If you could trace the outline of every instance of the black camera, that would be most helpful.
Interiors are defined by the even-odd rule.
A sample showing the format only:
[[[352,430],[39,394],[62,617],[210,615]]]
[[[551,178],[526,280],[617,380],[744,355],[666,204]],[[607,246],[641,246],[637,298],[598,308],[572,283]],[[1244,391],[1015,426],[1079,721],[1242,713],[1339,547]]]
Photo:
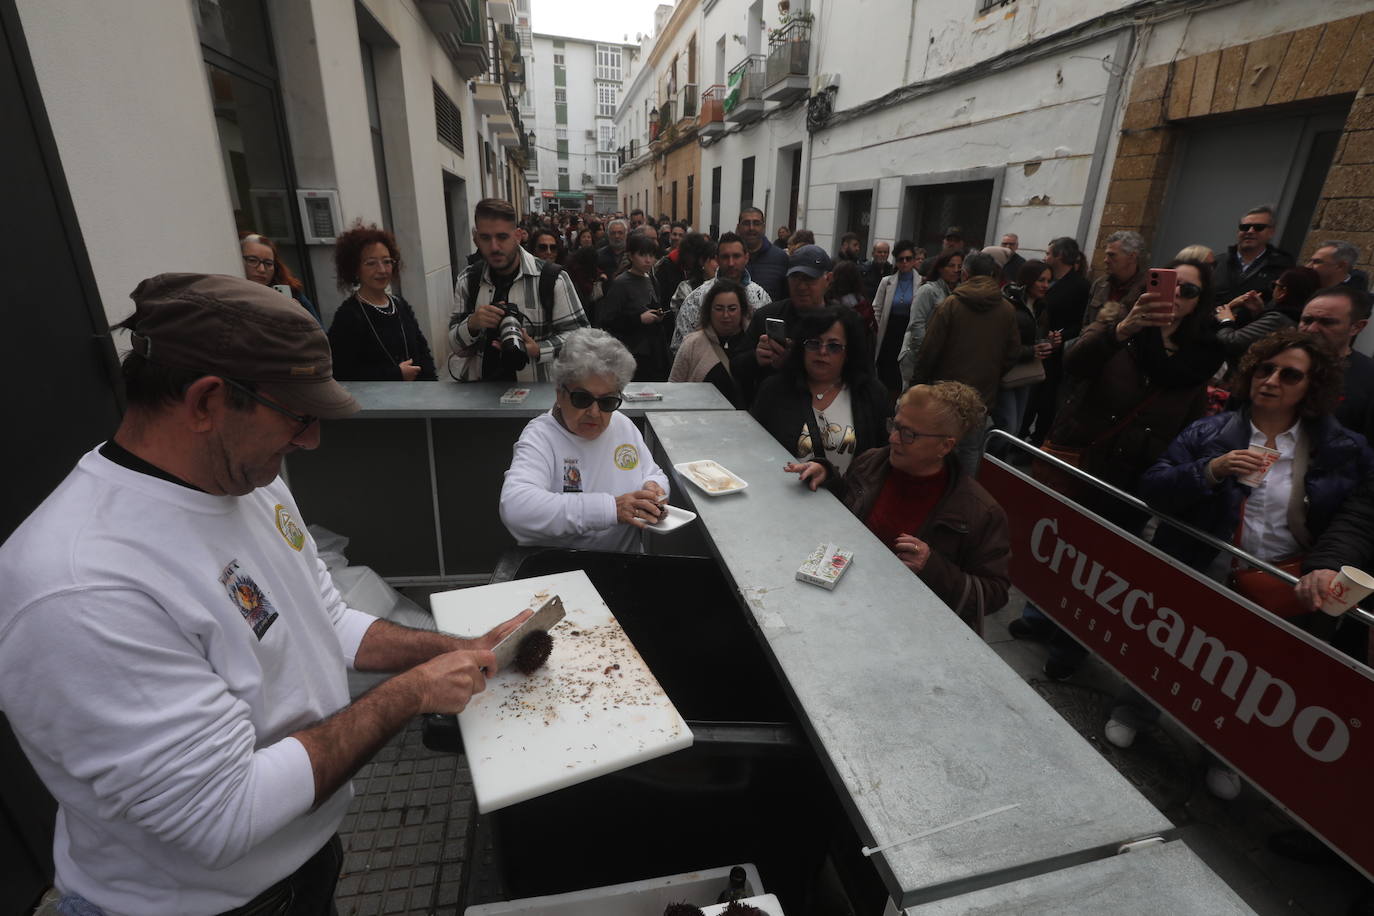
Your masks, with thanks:
[[[504,312],[495,333],[500,345],[500,357],[502,367],[507,370],[518,371],[525,368],[529,360],[524,341],[523,326],[527,320],[518,307],[508,302],[492,303]]]

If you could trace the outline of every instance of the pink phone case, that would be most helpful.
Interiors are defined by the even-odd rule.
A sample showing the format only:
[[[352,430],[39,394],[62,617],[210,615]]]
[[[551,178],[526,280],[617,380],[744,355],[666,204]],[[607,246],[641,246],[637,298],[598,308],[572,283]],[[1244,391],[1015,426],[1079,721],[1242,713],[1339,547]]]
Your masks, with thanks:
[[[1152,268],[1148,270],[1146,292],[1154,293],[1160,297],[1162,302],[1171,304],[1175,301],[1177,286],[1177,270],[1164,268]]]

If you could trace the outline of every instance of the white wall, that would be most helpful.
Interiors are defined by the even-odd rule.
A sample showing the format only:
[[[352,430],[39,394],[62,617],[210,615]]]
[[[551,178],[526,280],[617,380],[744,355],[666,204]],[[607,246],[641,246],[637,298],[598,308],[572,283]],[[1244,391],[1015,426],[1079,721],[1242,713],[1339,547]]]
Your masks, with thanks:
[[[110,323],[120,321],[133,310],[128,295],[142,279],[161,272],[176,271],[241,274],[242,269],[233,216],[197,33],[189,4],[183,0],[149,0],[134,4],[93,4],[79,0],[17,0],[19,14],[99,292]]]
[[[597,139],[587,139],[587,131],[597,133],[601,124],[613,124],[612,119],[598,116],[595,62],[597,43],[564,37],[534,34],[534,61],[531,76],[535,114],[534,125],[538,147],[538,174],[536,190],[558,191],[558,165],[564,164],[568,167],[569,191],[594,194],[599,180]],[[567,134],[569,157],[565,163],[560,162],[555,151],[557,147],[553,56],[556,52],[564,54],[567,98]],[[622,46],[622,77],[630,61],[630,46]],[[593,175],[593,185],[583,186],[582,174]],[[554,48],[554,39],[564,42],[564,48]],[[617,89],[618,98],[624,90],[622,82]]]

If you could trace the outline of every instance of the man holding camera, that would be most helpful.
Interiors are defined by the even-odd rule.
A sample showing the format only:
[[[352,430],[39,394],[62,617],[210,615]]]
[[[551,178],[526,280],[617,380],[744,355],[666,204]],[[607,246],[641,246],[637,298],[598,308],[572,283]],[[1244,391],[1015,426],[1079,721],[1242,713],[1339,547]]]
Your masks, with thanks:
[[[515,210],[507,201],[491,198],[480,201],[475,207],[473,237],[481,258],[460,273],[455,283],[455,309],[450,319],[449,342],[464,364],[455,377],[467,381],[547,381],[550,367],[569,332],[590,325],[570,279],[556,264],[539,260],[521,247],[526,235],[518,226]]]

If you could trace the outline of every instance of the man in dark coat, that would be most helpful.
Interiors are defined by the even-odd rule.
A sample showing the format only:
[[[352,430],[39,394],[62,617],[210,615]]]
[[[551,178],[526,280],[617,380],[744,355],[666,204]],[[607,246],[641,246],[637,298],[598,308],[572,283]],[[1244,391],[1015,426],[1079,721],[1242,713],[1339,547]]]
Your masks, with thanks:
[[[1276,224],[1273,210],[1267,206],[1259,206],[1248,211],[1239,221],[1236,244],[1228,248],[1226,254],[1218,260],[1213,278],[1216,303],[1223,304],[1246,292],[1257,291],[1267,300],[1271,298],[1274,283],[1283,272],[1295,265],[1293,257],[1270,243],[1275,233]]]

